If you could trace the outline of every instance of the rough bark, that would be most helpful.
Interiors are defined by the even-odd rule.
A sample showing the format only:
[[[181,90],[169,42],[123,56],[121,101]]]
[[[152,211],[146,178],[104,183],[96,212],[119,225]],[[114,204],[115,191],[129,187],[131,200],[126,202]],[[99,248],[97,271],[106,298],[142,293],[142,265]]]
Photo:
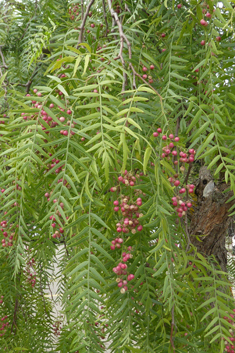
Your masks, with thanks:
[[[235,202],[234,200],[227,202],[233,195],[233,191],[224,191],[228,189],[228,185],[224,183],[221,183],[217,185],[214,184],[213,179],[209,171],[204,167],[202,167],[199,173],[199,178],[196,187],[195,192],[197,196],[197,206],[195,207],[195,211],[191,219],[189,230],[190,239],[192,243],[202,255],[207,256],[215,255],[214,256],[223,271],[226,271],[227,261],[227,251],[225,247],[225,240],[231,219],[228,212],[230,208]]]

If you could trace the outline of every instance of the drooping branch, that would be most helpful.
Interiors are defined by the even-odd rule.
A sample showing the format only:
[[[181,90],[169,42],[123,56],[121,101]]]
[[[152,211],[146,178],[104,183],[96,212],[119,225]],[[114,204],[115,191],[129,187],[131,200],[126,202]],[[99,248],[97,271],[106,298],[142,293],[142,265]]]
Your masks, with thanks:
[[[80,27],[80,31],[78,41],[77,48],[80,43],[82,43],[83,39],[85,24],[91,7],[94,2],[94,0],[90,0],[89,4],[88,5],[82,21],[82,23]]]
[[[123,68],[125,68],[125,61],[123,57],[124,42],[124,40],[127,45],[128,49],[128,56],[130,61],[129,63],[129,67],[131,68],[133,75],[133,80],[132,84],[133,88],[136,88],[136,84],[135,79],[136,75],[138,77],[156,93],[159,97],[161,102],[162,102],[162,98],[158,91],[151,86],[141,75],[137,73],[133,66],[131,62],[132,57],[131,44],[125,34],[121,23],[119,19],[118,14],[114,11],[112,7],[111,0],[108,0],[109,10],[113,19],[116,23],[118,27],[120,39],[120,48],[118,56],[117,56],[114,60],[120,59],[122,64]],[[123,76],[124,80],[122,90],[123,91],[125,90],[126,80],[127,80],[127,76],[125,72],[123,72]]]

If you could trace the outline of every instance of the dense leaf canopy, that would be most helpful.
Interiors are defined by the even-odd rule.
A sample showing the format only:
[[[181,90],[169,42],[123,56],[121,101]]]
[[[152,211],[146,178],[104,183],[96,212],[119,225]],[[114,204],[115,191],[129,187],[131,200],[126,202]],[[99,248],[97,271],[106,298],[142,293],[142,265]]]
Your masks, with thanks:
[[[227,273],[221,270],[215,258],[203,256],[191,243],[189,233],[190,222],[197,207],[195,188],[200,166],[208,166],[215,183],[227,183],[227,191],[235,192],[235,154],[234,13],[235,1],[165,0],[84,0],[79,1],[53,0],[14,0],[0,2],[0,239],[0,352],[58,352],[62,353],[115,352],[146,353],[157,352],[234,353],[234,301],[231,290],[235,276],[234,262],[228,259]],[[57,281],[57,296],[51,295],[51,280]]]

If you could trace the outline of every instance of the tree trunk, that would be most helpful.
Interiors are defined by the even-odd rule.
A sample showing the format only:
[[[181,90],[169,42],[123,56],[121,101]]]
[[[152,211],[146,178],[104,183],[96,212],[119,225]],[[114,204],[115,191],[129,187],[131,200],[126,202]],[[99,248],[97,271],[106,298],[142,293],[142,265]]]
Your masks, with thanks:
[[[227,271],[227,251],[225,247],[225,241],[229,225],[231,222],[231,218],[228,211],[235,202],[235,200],[228,201],[233,195],[233,191],[224,192],[228,187],[228,185],[224,183],[218,185],[214,185],[213,179],[209,171],[204,167],[202,167],[199,173],[199,179],[195,191],[197,198],[197,206],[191,220],[189,231],[190,239],[192,243],[202,255],[207,256],[215,255],[214,256],[223,271]]]

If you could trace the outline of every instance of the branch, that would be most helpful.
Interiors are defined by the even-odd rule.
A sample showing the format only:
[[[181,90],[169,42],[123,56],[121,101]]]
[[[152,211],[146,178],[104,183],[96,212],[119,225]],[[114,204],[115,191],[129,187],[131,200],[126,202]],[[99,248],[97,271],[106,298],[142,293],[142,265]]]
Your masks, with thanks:
[[[89,4],[88,5],[83,19],[82,22],[80,29],[80,31],[78,41],[77,48],[80,43],[82,43],[83,39],[84,29],[87,18],[91,7],[94,2],[94,0],[90,0]]]
[[[175,324],[174,319],[174,304],[171,311],[172,322],[171,320],[171,327],[170,340],[173,351],[175,353],[174,339],[173,336],[174,328]]]
[[[106,1],[102,0],[103,12],[106,26],[106,30],[105,35],[107,38],[108,30],[108,24],[106,10],[105,6],[105,2]]]
[[[26,87],[26,94],[28,94],[32,83],[33,78],[34,78],[37,73],[38,69],[38,67],[36,66],[31,76],[26,84],[22,84],[18,83],[17,85],[19,86]]]

